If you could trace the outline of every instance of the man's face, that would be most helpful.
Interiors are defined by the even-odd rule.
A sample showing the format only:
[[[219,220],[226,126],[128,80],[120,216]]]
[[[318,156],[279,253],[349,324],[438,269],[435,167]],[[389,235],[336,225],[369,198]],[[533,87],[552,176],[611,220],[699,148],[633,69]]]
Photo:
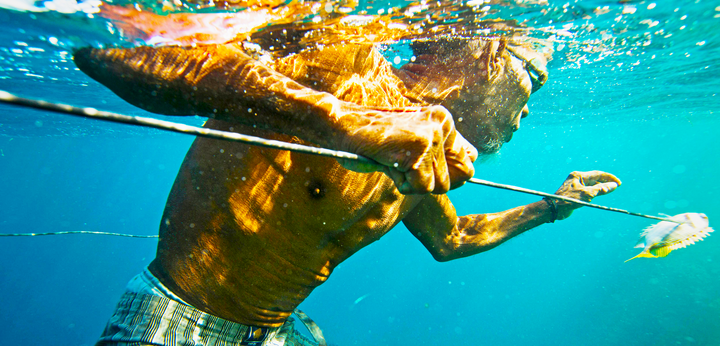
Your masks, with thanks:
[[[443,104],[454,115],[456,127],[460,133],[478,149],[480,153],[493,153],[499,150],[501,146],[512,138],[513,133],[519,129],[521,119],[528,115],[529,111],[527,104],[530,94],[540,88],[547,75],[544,69],[544,59],[539,63],[539,54],[524,50],[505,50],[499,49],[495,60],[494,71],[489,79],[481,78],[471,84],[467,85],[460,91],[458,96],[446,99]],[[533,65],[528,61],[533,58]]]

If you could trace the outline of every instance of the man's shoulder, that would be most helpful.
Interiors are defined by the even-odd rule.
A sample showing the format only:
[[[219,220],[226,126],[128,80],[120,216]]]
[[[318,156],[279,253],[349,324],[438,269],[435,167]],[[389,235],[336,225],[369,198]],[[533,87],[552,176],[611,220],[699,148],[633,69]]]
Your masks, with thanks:
[[[389,108],[397,108],[415,106],[418,105],[404,96],[407,92],[403,82],[395,73],[391,64],[373,44],[341,44],[324,48],[304,51],[284,58],[276,59],[273,63],[273,68],[277,71],[306,86],[321,91],[329,92],[339,99],[368,107]]]

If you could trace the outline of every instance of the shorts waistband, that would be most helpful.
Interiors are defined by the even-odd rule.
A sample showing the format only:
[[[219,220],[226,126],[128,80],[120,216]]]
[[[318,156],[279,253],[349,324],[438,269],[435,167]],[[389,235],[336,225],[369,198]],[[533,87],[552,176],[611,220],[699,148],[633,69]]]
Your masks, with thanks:
[[[150,272],[149,268],[145,268],[142,273],[138,274],[129,281],[126,287],[127,292],[163,297],[180,302],[186,305],[191,305],[184,301],[159,281],[160,280]]]

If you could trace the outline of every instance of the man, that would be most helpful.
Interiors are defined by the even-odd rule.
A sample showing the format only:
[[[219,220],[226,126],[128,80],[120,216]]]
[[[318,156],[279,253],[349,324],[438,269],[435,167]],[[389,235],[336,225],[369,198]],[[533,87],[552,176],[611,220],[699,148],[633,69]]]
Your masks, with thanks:
[[[373,159],[378,165],[361,165],[332,159],[201,138],[196,139],[185,159],[169,197],[161,224],[157,256],[146,271],[131,281],[99,344],[211,344],[215,342],[249,345],[283,344],[289,315],[343,261],[402,222],[440,262],[480,253],[543,223],[566,219],[577,206],[563,201],[544,200],[498,213],[458,216],[446,193],[471,178],[476,155],[493,152],[512,137],[527,109],[528,96],[545,82],[543,56],[509,39],[454,39],[412,42],[415,61],[397,69],[390,65],[372,44],[339,44],[263,62],[252,57],[246,46],[238,43],[206,45],[188,48],[81,49],[73,55],[79,68],[131,103],[149,111],[171,115],[200,115],[209,117],[206,127],[353,152]],[[556,193],[588,201],[615,189],[621,182],[610,173],[596,172],[573,172]]]

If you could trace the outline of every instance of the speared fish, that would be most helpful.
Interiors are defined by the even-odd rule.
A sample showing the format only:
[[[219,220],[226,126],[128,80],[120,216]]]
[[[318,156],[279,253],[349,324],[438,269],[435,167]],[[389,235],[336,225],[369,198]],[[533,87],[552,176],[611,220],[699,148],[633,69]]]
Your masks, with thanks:
[[[702,213],[683,213],[668,218],[677,222],[662,221],[647,228],[641,233],[641,238],[635,246],[635,248],[644,248],[640,253],[624,262],[640,257],[651,258],[665,257],[673,250],[691,245],[698,241],[708,236],[714,230],[709,225],[708,217]]]

